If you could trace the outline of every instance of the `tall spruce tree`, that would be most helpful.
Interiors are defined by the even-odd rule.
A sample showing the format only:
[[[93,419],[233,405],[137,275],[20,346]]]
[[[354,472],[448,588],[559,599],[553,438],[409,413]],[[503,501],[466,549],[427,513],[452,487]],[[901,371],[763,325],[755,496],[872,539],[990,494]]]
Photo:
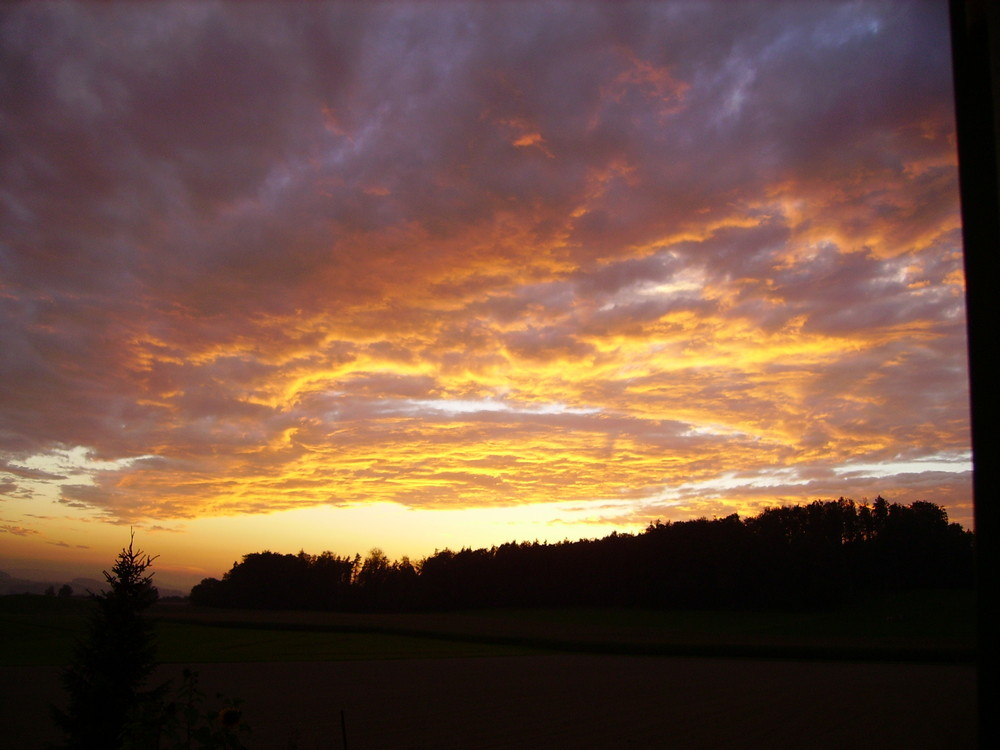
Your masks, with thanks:
[[[159,598],[148,571],[155,559],[134,547],[134,532],[128,547],[123,548],[110,572],[103,571],[109,588],[91,596],[96,605],[86,636],[78,643],[71,663],[62,676],[63,684],[69,696],[66,709],[54,709],[55,720],[68,737],[62,747],[68,750],[113,750],[120,745],[125,727],[143,702],[157,698],[157,691],[144,691],[145,682],[156,665],[154,635],[151,622],[142,613]]]

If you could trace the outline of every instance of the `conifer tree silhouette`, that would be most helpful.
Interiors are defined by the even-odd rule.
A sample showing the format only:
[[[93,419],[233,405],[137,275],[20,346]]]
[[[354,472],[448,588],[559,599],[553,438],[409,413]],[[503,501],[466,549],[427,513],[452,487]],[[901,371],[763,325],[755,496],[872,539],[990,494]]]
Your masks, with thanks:
[[[68,738],[61,747],[67,750],[113,750],[120,745],[123,731],[142,702],[156,699],[159,691],[143,691],[144,683],[156,665],[154,636],[151,623],[142,613],[158,599],[158,592],[152,582],[153,575],[147,572],[155,559],[134,547],[134,532],[128,547],[123,548],[110,572],[104,571],[109,590],[89,594],[96,605],[87,633],[77,645],[72,661],[61,677],[69,698],[65,709],[53,708],[54,718]]]

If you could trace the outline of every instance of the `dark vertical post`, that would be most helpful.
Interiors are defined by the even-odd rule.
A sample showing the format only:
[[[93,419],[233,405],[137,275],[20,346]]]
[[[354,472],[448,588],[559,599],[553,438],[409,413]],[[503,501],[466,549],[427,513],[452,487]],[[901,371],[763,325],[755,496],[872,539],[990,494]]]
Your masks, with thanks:
[[[341,709],[340,714],[343,746],[343,750],[347,750],[347,741],[346,724],[345,713],[343,709]]]
[[[1000,4],[993,0],[950,0],[952,48],[966,283],[974,477],[973,482],[977,552],[979,640],[978,681],[980,747],[997,747],[997,719],[987,707],[996,694],[996,649],[997,617],[990,612],[988,598],[995,582],[997,504],[1000,500],[1000,392],[1000,373],[997,338],[1000,333],[998,310],[1000,275],[1000,185],[998,181],[998,142],[1000,63]]]

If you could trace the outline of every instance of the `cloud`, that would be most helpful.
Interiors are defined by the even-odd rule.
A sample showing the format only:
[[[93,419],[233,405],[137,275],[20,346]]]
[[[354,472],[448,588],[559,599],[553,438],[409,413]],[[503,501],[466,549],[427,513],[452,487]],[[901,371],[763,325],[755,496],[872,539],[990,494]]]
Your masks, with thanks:
[[[0,524],[0,533],[8,533],[17,536],[30,536],[40,534],[37,530],[4,523],[6,524]]]
[[[5,494],[54,489],[66,506],[129,522],[382,501],[430,507],[648,498],[738,475],[909,457],[968,449],[960,236],[945,9],[930,3],[666,4],[569,3],[263,4],[15,5],[0,16],[3,153],[0,325],[0,440]],[[821,490],[844,495],[829,475],[822,482],[728,489],[803,499]],[[930,474],[926,493],[964,503],[959,479]],[[684,495],[685,509],[730,501],[709,489]],[[64,465],[73,450],[91,456],[91,464]],[[901,473],[893,484],[906,492],[920,483]],[[457,402],[496,405],[462,412]]]

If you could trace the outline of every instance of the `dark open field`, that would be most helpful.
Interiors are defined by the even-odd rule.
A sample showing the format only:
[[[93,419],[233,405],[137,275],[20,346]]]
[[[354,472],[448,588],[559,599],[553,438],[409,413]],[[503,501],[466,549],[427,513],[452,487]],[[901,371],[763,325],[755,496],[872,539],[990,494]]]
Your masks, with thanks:
[[[342,748],[340,712],[344,711],[349,748],[966,748],[975,747],[975,669],[971,661],[971,614],[960,600],[924,603],[903,600],[829,614],[663,613],[594,610],[403,615],[337,615],[314,613],[197,612],[184,605],[159,606],[162,679],[176,678],[185,664],[199,671],[205,691],[243,698],[251,748]],[[0,601],[0,632],[4,645],[0,668],[0,748],[39,748],[54,738],[46,706],[62,697],[57,677],[85,616],[86,602],[42,602],[38,596],[32,602]]]

